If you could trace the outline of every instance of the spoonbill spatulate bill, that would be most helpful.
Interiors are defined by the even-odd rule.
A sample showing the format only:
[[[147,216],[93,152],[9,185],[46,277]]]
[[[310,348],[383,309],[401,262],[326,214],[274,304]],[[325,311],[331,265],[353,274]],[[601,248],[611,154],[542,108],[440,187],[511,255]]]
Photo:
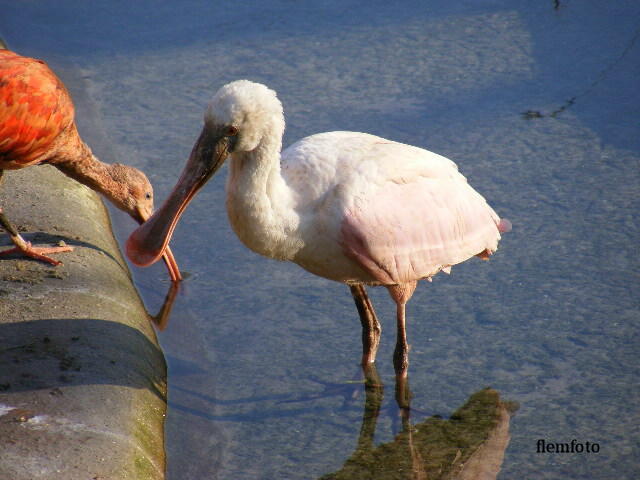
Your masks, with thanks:
[[[44,61],[23,56],[8,50],[0,50],[0,180],[4,170],[13,170],[44,163],[49,163],[71,178],[102,194],[120,209],[126,212],[140,224],[149,218],[153,211],[153,189],[145,174],[134,167],[120,164],[105,164],[96,158],[87,144],[82,141],[74,120],[74,105],[65,86]],[[15,246],[11,249],[0,251],[0,255],[16,252],[55,265],[62,263],[46,255],[73,250],[70,246],[56,247],[36,247],[25,241],[0,207],[0,224],[6,230]],[[170,249],[166,247],[162,253],[172,281],[181,280],[181,273]]]
[[[132,262],[141,266],[151,265],[163,254],[181,214],[197,192],[230,156],[226,194],[226,204],[229,220],[239,239],[250,249],[267,257],[294,262],[313,274],[347,284],[357,305],[363,328],[363,366],[374,363],[381,329],[364,285],[385,285],[397,307],[397,337],[393,361],[397,371],[405,371],[408,364],[408,347],[405,329],[405,305],[412,295],[418,280],[426,279],[474,256],[486,259],[497,249],[500,233],[511,228],[507,220],[501,220],[481,195],[473,189],[451,160],[423,149],[363,133],[341,131],[311,135],[281,151],[285,125],[282,105],[275,92],[261,84],[240,80],[225,85],[214,96],[206,110],[203,128],[178,182],[162,207],[130,236],[125,249]]]

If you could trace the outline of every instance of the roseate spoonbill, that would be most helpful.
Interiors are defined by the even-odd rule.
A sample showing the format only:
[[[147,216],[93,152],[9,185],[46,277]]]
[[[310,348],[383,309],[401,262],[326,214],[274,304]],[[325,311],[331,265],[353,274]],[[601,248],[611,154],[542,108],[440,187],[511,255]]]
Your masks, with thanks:
[[[486,258],[496,250],[501,232],[509,228],[508,221],[500,219],[484,198],[471,187],[452,161],[429,151],[363,133],[335,132],[317,134],[301,140],[281,152],[285,124],[282,106],[274,91],[260,84],[241,79],[224,86],[213,96],[204,116],[204,126],[178,182],[162,207],[130,236],[125,247],[129,258],[139,266],[150,265],[162,255],[180,216],[194,195],[230,155],[226,205],[231,225],[242,242],[253,251],[273,259],[293,261],[315,275],[348,284],[357,306],[363,327],[363,366],[374,362],[381,329],[364,285],[381,285],[387,288],[397,307],[397,337],[393,361],[397,371],[405,371],[408,364],[408,347],[405,330],[405,305],[412,295],[418,280],[426,279],[474,256]]]
[[[144,173],[130,166],[118,164],[109,165],[98,160],[80,137],[74,121],[74,107],[70,96],[62,82],[42,60],[24,57],[8,50],[0,50],[0,180],[4,169],[18,169],[42,163],[51,164],[68,176],[101,193],[120,209],[126,212],[139,223],[143,223],[153,213],[153,188]],[[25,255],[56,265],[62,263],[44,254],[70,251],[73,247],[35,247],[25,241],[0,208],[0,223],[12,238],[15,248],[0,252],[0,255],[19,251]],[[170,248],[162,254],[173,282],[182,278]]]

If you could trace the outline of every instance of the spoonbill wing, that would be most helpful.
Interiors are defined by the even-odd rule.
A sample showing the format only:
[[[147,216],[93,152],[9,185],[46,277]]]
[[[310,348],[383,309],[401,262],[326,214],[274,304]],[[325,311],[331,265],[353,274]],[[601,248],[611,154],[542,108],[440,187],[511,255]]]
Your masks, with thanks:
[[[500,236],[499,228],[500,219],[483,197],[470,186],[454,164],[443,157],[414,147],[410,148],[424,153],[397,166],[385,161],[383,168],[379,168],[377,176],[386,176],[384,180],[371,181],[367,183],[377,187],[358,197],[346,211],[341,226],[341,243],[344,253],[367,271],[379,282],[385,284],[399,284],[430,277],[441,270],[448,271],[451,266],[462,262],[473,256],[495,252]]]

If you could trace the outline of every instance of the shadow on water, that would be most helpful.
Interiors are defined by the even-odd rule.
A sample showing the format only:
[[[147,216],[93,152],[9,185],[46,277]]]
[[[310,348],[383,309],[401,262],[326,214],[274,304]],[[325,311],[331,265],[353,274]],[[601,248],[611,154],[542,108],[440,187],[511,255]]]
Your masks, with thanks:
[[[78,319],[61,318],[0,325],[0,394],[4,393],[48,389],[54,394],[59,387],[87,385],[116,385],[141,389],[146,388],[165,401],[164,394],[157,386],[164,383],[166,376],[165,360],[162,351],[138,330],[120,323],[90,318]]]
[[[191,407],[182,403],[172,401],[168,402],[170,408],[174,410],[210,421],[248,422],[252,423],[273,418],[294,417],[303,413],[309,413],[322,415],[325,409],[311,406],[305,406],[295,409],[282,409],[277,407],[269,409],[265,408],[262,403],[271,401],[282,404],[300,401],[312,401],[311,397],[300,400],[291,400],[291,394],[287,393],[268,395],[245,397],[228,400],[221,399],[173,384],[170,392],[178,392],[182,393],[211,405],[219,405],[236,406],[244,404],[258,404],[256,409],[243,413],[216,415],[206,410]]]

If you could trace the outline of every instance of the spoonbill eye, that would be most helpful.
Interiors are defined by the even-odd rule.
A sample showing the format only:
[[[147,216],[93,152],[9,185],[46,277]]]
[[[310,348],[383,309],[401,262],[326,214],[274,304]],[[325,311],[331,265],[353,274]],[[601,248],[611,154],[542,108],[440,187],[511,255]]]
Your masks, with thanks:
[[[238,133],[238,128],[232,125],[225,127],[224,135],[227,136],[236,136]]]

